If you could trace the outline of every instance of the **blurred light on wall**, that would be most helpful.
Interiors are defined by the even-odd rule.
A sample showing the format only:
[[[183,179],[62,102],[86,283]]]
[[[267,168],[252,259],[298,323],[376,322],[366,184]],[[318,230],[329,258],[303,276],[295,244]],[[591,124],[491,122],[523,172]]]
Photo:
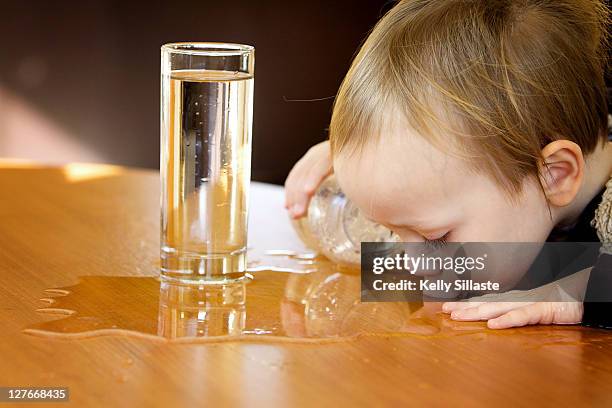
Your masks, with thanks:
[[[3,157],[27,159],[46,164],[59,164],[69,162],[106,162],[105,158],[78,142],[80,138],[71,134],[35,108],[25,100],[0,86],[0,149]],[[44,69],[35,61],[29,61],[23,66],[24,76],[39,77],[44,77]]]

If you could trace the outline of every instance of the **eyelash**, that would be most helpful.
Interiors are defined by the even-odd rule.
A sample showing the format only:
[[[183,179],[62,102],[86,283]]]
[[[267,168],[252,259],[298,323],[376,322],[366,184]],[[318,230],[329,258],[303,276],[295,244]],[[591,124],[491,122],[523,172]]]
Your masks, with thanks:
[[[430,247],[431,249],[436,250],[441,248],[445,246],[448,242],[448,238],[450,234],[450,231],[449,231],[441,237],[433,240],[430,240],[426,238],[424,238],[424,242],[426,246]]]

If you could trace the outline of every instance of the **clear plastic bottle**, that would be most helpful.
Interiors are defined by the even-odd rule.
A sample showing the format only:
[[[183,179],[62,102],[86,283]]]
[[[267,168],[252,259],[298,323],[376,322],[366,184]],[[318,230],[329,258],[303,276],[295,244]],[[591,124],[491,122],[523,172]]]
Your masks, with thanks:
[[[306,216],[293,221],[294,228],[306,246],[324,255],[332,261],[337,263],[359,265],[360,261],[360,242],[392,242],[396,240],[392,232],[383,226],[370,221],[363,216],[358,208],[347,199],[332,175],[325,179],[311,199]]]

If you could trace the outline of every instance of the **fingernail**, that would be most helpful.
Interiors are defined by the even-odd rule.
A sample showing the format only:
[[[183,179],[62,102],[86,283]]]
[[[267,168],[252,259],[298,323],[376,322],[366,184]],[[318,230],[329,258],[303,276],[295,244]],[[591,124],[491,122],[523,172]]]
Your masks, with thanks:
[[[449,304],[445,303],[442,307],[442,311],[447,313],[452,310],[451,309],[451,308]]]
[[[299,204],[295,204],[292,208],[292,212],[294,216],[294,217],[298,217],[302,215],[304,210],[303,205],[298,203]]]

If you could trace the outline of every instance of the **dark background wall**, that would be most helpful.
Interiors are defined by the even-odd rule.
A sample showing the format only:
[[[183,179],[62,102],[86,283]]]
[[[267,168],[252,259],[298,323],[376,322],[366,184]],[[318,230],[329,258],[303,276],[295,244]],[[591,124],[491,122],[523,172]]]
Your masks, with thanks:
[[[178,41],[215,41],[246,43],[256,46],[255,107],[253,137],[253,180],[282,183],[292,165],[312,144],[325,139],[333,98],[307,102],[287,101],[333,97],[360,43],[386,8],[384,0],[342,1],[284,1],[266,0],[141,2],[137,1],[0,1],[0,90],[0,110],[3,96],[20,104],[19,112],[37,112],[0,129],[0,157],[15,156],[27,157],[39,147],[38,159],[81,161],[92,160],[157,169],[159,158],[159,48],[162,43]],[[60,129],[64,142],[43,142],[45,129]],[[31,129],[26,126],[31,117],[42,117],[47,125]],[[72,147],[62,152],[62,143]]]

